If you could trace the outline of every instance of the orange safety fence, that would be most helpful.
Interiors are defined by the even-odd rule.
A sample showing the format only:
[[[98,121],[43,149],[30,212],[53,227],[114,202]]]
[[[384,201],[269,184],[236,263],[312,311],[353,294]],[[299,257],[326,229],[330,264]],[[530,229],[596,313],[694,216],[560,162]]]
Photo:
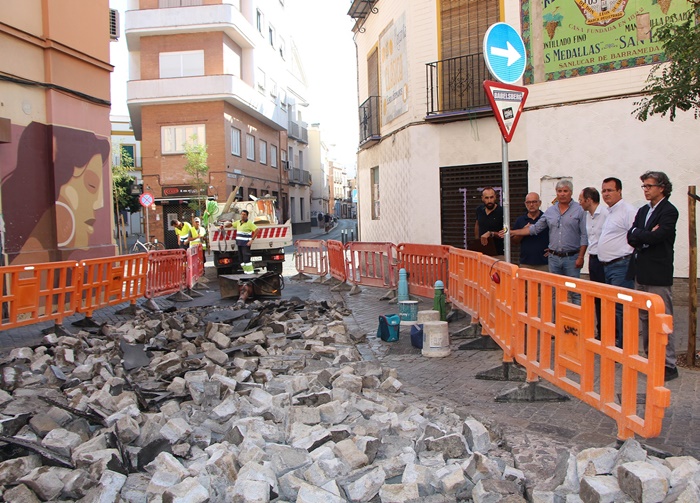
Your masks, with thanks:
[[[398,258],[398,268],[406,269],[409,293],[423,297],[432,298],[434,294],[434,287],[437,280],[441,280],[446,288],[446,300],[449,300],[448,261],[450,247],[445,245],[436,245],[401,243],[397,246]]]
[[[94,311],[101,308],[126,302],[133,304],[145,293],[148,254],[143,253],[85,260],[81,261],[78,273],[79,278],[77,312],[84,313],[91,318]]]
[[[325,241],[319,240],[306,240],[302,239],[295,242],[295,265],[296,269],[299,273],[326,276],[328,272],[328,264],[326,254],[326,245]]]
[[[664,387],[665,348],[672,329],[673,317],[666,314],[662,299],[658,295],[526,269],[519,269],[516,293],[515,330],[516,335],[515,360],[526,368],[529,382],[541,377],[617,421],[619,439],[624,440],[633,437],[635,433],[646,438],[658,436],[661,430],[664,411],[670,404],[670,390]],[[648,312],[649,326],[649,357],[641,356],[639,340],[639,313]],[[622,305],[623,321],[623,350],[615,346],[615,304]],[[600,340],[596,339],[595,299],[601,299],[601,329]],[[571,291],[580,295],[580,305],[573,303],[569,297]],[[638,406],[637,400],[638,393],[646,393],[645,405]]]
[[[395,245],[391,243],[369,242],[349,242],[347,246],[349,257],[347,271],[347,280],[353,284],[366,286],[396,288],[397,284],[397,250]]]
[[[346,246],[342,244],[342,242],[334,240],[326,240],[329,272],[331,277],[344,283],[347,278],[347,271]]]
[[[175,293],[183,290],[186,285],[186,254],[184,249],[154,251],[148,252],[148,267],[145,297],[149,299],[163,295]]]
[[[479,321],[482,327],[483,334],[490,336],[500,347],[504,351],[503,362],[512,362],[513,358],[515,341],[514,322],[515,295],[518,267],[507,262],[485,255],[481,255],[481,266],[478,271],[479,297]]]
[[[449,248],[448,269],[449,278],[448,283],[449,301],[456,307],[470,315],[473,320],[478,320],[479,316],[479,271],[481,267],[481,253],[451,247]]]
[[[3,330],[46,321],[53,321],[57,324],[61,324],[64,318],[72,315],[76,312],[78,285],[78,264],[73,261],[59,262],[0,267],[0,273],[2,277],[2,293],[0,297],[0,304],[2,311],[0,326]]]
[[[189,247],[186,251],[187,272],[186,281],[187,288],[193,288],[197,282],[204,274],[204,264],[202,252],[202,244],[197,244],[199,245]]]

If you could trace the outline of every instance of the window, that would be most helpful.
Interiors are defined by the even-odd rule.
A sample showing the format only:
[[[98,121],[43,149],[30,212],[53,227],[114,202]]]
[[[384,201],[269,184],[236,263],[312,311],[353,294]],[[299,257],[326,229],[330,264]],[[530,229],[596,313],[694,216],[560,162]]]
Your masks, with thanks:
[[[379,167],[375,167],[371,169],[371,179],[372,187],[371,185],[372,211],[372,220],[380,220],[380,211],[379,188]]]
[[[260,91],[264,91],[266,87],[266,76],[265,72],[261,69],[257,67],[256,78],[257,85]]]
[[[165,126],[161,127],[161,150],[162,154],[180,154],[184,153],[184,146],[187,142],[194,141],[195,144],[206,144],[205,125],[201,124],[199,125]]]
[[[289,146],[288,149],[288,153],[289,167],[290,169],[294,167],[293,165],[294,157],[294,152],[293,147]]]
[[[231,152],[233,155],[240,156],[241,154],[241,132],[239,129],[232,127],[231,132]]]
[[[159,54],[159,62],[160,78],[169,78],[193,76],[197,76],[204,75],[204,53],[201,49],[197,51],[169,52],[164,52]]]
[[[278,93],[278,89],[276,81],[270,79],[269,84],[269,91],[271,96],[276,97]]]
[[[299,160],[298,167],[300,169],[304,169],[304,164],[303,151],[300,150],[298,160]]]
[[[278,47],[280,56],[284,59],[286,58],[285,49],[285,42],[283,38],[279,36],[278,41]]]
[[[275,47],[276,37],[276,32],[275,28],[271,25],[269,25],[268,30],[268,39],[270,44],[273,48]]]
[[[247,147],[247,159],[250,160],[255,160],[255,137],[249,134],[246,135]]]
[[[262,12],[258,9],[257,8],[256,24],[258,32],[262,35],[263,34],[264,22],[264,16]]]
[[[259,151],[260,163],[263,164],[267,164],[267,142],[263,140],[260,140],[259,145]]]
[[[136,166],[135,151],[135,145],[128,145],[122,144],[120,150],[120,165],[127,168],[132,169]]]
[[[270,166],[274,168],[278,168],[278,147],[274,145],[270,145]]]

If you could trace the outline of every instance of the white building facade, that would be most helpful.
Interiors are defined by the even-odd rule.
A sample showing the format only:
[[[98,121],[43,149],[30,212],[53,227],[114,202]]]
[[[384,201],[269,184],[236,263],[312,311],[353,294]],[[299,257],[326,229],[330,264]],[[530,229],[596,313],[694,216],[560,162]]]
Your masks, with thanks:
[[[541,2],[496,1],[438,0],[383,0],[368,2],[354,0],[348,14],[356,19],[355,34],[358,50],[360,149],[358,156],[359,221],[361,240],[445,244],[466,248],[474,233],[475,209],[480,203],[480,189],[487,186],[501,187],[502,138],[481,85],[484,80],[494,80],[484,66],[482,43],[487,27],[496,22],[505,21],[522,34],[529,57],[523,81],[530,93],[509,149],[511,222],[525,212],[524,197],[528,191],[540,192],[544,210],[553,200],[555,183],[564,177],[574,183],[574,198],[586,185],[600,189],[603,179],[612,176],[622,179],[624,199],[639,207],[645,202],[638,177],[646,170],[666,171],[675,187],[670,199],[679,210],[675,264],[675,276],[688,277],[687,211],[686,188],[697,183],[697,160],[700,156],[700,124],[691,113],[680,113],[674,122],[655,116],[642,123],[632,115],[653,63],[663,60],[662,48],[653,39],[654,28],[670,16],[685,17],[690,4],[655,3],[651,0],[612,6],[597,0],[588,10],[556,0]]]

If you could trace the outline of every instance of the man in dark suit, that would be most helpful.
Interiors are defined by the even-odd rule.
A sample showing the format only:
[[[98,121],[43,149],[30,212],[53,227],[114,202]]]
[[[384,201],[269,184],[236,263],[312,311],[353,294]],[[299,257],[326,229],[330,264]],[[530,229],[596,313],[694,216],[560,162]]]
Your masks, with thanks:
[[[657,294],[664,300],[666,314],[673,315],[672,295],[674,247],[676,232],[676,225],[679,215],[678,210],[668,199],[672,191],[672,185],[667,175],[659,171],[649,171],[640,176],[645,197],[649,202],[638,210],[632,227],[627,234],[628,243],[635,249],[628,272],[628,277],[634,280],[635,289]],[[675,337],[672,332],[668,337],[665,365],[665,380],[669,381],[678,377],[675,353]],[[640,332],[643,338],[645,351],[648,351],[648,313],[640,310]]]

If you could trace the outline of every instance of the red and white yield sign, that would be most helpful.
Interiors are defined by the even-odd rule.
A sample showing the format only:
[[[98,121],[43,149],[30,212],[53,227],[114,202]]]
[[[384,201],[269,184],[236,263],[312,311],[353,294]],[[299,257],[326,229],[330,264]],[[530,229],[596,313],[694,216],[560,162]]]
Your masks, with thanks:
[[[484,81],[483,85],[492,108],[505,141],[510,143],[524,106],[528,93],[528,89],[524,87],[492,81]]]
[[[147,192],[145,192],[139,196],[139,201],[142,206],[147,208],[148,207],[152,204],[154,203],[154,197],[151,193]]]

